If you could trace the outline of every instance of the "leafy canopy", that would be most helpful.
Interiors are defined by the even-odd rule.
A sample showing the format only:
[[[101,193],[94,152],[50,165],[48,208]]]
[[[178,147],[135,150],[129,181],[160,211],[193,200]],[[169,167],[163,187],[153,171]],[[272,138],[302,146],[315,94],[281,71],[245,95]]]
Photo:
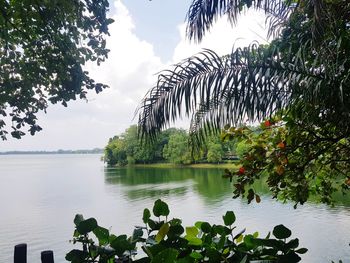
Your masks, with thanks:
[[[67,0],[39,1],[35,0],[23,1],[12,0],[14,1],[2,1],[0,5],[0,120],[0,135],[3,140],[9,132],[8,126],[11,126],[11,135],[16,138],[20,138],[25,134],[24,130],[27,126],[31,135],[41,130],[36,116],[39,111],[45,111],[49,103],[60,103],[67,107],[67,102],[78,98],[86,99],[87,90],[94,90],[98,93],[108,86],[94,81],[83,68],[86,62],[93,61],[99,64],[105,60],[109,51],[106,47],[106,37],[108,33],[108,25],[114,21],[106,17],[109,5],[108,0],[100,0],[96,1],[88,0]]]

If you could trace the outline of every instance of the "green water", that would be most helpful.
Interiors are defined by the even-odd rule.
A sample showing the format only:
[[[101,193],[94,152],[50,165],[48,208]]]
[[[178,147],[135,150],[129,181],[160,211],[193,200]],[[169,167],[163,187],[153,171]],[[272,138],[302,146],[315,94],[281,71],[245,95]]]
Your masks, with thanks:
[[[182,218],[186,226],[198,220],[206,220],[212,223],[219,223],[226,210],[234,210],[237,218],[237,232],[245,227],[247,232],[259,231],[263,236],[276,225],[281,223],[292,229],[294,237],[299,237],[301,246],[309,247],[309,251],[303,258],[303,262],[328,262],[342,258],[346,262],[350,262],[350,200],[339,196],[339,201],[334,208],[311,202],[294,210],[292,204],[282,204],[272,200],[263,184],[257,184],[255,189],[262,193],[262,203],[247,205],[245,200],[232,199],[232,189],[228,181],[221,178],[222,170],[214,169],[195,169],[135,168],[109,169],[104,166],[98,155],[53,155],[17,156],[0,156],[0,178],[1,182],[0,201],[1,210],[0,223],[0,262],[12,262],[13,245],[24,242],[28,243],[28,262],[40,262],[40,251],[47,249],[54,250],[56,262],[64,262],[64,254],[74,247],[69,241],[73,232],[73,218],[76,213],[82,213],[86,217],[95,216],[101,225],[109,228],[116,234],[131,233],[134,225],[141,224],[142,212],[145,207],[151,208],[156,199],[161,198],[169,204],[172,216]]]

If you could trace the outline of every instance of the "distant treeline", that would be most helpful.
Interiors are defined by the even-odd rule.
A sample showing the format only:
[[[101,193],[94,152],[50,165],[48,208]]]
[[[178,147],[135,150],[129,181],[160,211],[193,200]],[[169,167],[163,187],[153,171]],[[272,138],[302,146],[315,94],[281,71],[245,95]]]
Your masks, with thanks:
[[[123,134],[110,138],[108,144],[105,148],[104,161],[109,165],[114,165],[141,164],[158,163],[167,162],[177,164],[210,163],[216,163],[227,162],[225,161],[236,159],[244,149],[244,145],[236,145],[235,142],[222,142],[218,136],[214,136],[210,137],[197,153],[193,154],[188,144],[189,136],[187,132],[183,129],[171,128],[161,132],[157,138],[157,141],[150,145],[141,145],[138,139],[136,124],[128,128]]]
[[[103,153],[104,151],[103,149],[99,148],[95,148],[93,149],[72,150],[60,150],[62,149],[55,151],[12,151],[0,152],[0,155],[24,155],[29,154],[27,155],[44,154],[94,154]]]

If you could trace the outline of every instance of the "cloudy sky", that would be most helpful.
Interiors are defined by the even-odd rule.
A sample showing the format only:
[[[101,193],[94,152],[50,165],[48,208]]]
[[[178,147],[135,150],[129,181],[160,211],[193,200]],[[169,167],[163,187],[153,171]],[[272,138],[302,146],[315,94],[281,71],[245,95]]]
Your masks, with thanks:
[[[108,39],[108,47],[111,51],[108,60],[102,66],[89,65],[88,70],[93,78],[110,86],[110,88],[97,95],[92,92],[88,95],[89,101],[73,101],[65,108],[59,105],[50,105],[46,114],[40,114],[38,118],[43,130],[34,136],[28,135],[19,140],[8,137],[7,141],[1,142],[0,151],[21,150],[86,149],[105,146],[109,138],[124,131],[128,127],[137,121],[133,119],[135,109],[145,94],[153,85],[156,79],[155,73],[199,51],[203,48],[210,48],[223,55],[229,53],[234,45],[235,47],[247,45],[253,40],[257,40],[261,43],[266,42],[266,33],[264,29],[264,16],[256,12],[250,12],[241,18],[236,27],[232,28],[225,19],[219,20],[199,46],[191,43],[185,38],[185,16],[191,1],[187,0],[178,1],[174,0],[116,0],[111,2],[110,16],[115,19],[115,23],[111,25],[110,30],[111,35]],[[184,125],[182,121],[175,125]]]

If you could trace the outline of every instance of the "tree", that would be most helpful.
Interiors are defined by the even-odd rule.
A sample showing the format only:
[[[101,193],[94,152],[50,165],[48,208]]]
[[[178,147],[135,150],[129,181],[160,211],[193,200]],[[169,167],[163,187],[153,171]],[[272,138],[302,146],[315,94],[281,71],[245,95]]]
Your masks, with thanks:
[[[37,123],[37,112],[46,110],[50,103],[54,104],[59,103],[66,107],[68,101],[78,99],[86,99],[87,90],[95,90],[98,94],[107,86],[90,78],[83,66],[88,62],[93,61],[99,64],[107,58],[108,51],[105,38],[108,34],[108,25],[114,21],[106,17],[109,4],[107,0],[92,1],[88,0],[81,0],[39,1],[35,0],[23,1],[1,1],[0,6],[0,106],[0,136],[4,141],[9,131],[8,127],[7,115],[11,120],[11,135],[16,138],[20,138],[25,134],[24,129],[28,126],[31,136],[42,129]]]
[[[240,195],[247,194],[250,201],[255,191],[249,185],[265,171],[269,172],[269,184],[275,196],[304,203],[313,191],[313,184],[319,182],[319,189],[315,193],[324,193],[322,200],[328,202],[334,187],[329,183],[340,179],[343,189],[349,189],[350,179],[350,162],[347,157],[350,152],[349,134],[350,128],[350,89],[349,85],[350,67],[350,6],[347,1],[259,0],[220,1],[208,0],[194,0],[188,13],[187,35],[198,42],[219,16],[227,15],[233,24],[238,19],[238,15],[249,8],[263,9],[267,15],[270,35],[274,35],[274,40],[268,45],[259,45],[254,43],[248,47],[236,50],[226,56],[220,57],[214,51],[206,50],[177,64],[170,70],[160,73],[156,86],[150,90],[140,106],[139,124],[142,136],[155,137],[163,127],[184,113],[188,115],[193,114],[190,129],[194,143],[202,143],[210,133],[217,133],[226,125],[224,136],[231,133],[237,136],[242,136],[246,129],[235,129],[247,121],[262,121],[270,126],[276,116],[276,130],[283,129],[283,138],[274,137],[279,134],[272,133],[254,146],[260,157],[269,163],[274,161],[267,147],[278,138],[287,143],[286,148],[300,165],[285,164],[291,172],[277,178],[266,163],[261,165],[260,170],[253,169],[246,179],[245,167],[233,174],[242,176],[234,185]],[[338,171],[336,176],[328,171]]]
[[[190,155],[190,150],[187,144],[188,139],[188,135],[187,135],[185,130],[180,130],[170,135],[168,144],[164,146],[163,154],[164,158],[175,164],[188,164],[192,162],[191,153]]]
[[[218,143],[210,142],[208,145],[207,160],[208,162],[213,163],[218,163],[222,161],[222,157],[224,152],[223,153],[222,145]]]
[[[127,164],[127,155],[125,147],[125,141],[121,138],[118,136],[116,136],[110,139],[108,144],[105,148],[104,161],[110,165],[118,165],[122,166]]]

